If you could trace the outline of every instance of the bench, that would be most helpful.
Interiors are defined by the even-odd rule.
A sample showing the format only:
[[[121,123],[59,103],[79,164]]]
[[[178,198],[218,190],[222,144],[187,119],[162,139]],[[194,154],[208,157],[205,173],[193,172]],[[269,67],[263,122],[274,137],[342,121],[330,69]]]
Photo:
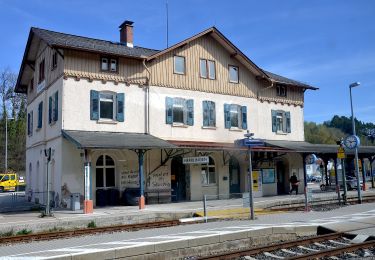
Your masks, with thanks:
[[[168,199],[172,197],[173,196],[171,193],[172,190],[170,189],[147,189],[149,190],[145,190],[144,195],[145,193],[146,202],[149,203],[151,199],[155,198],[157,199],[157,203],[160,203],[160,199],[164,199],[168,198]],[[168,202],[170,202],[169,200]]]

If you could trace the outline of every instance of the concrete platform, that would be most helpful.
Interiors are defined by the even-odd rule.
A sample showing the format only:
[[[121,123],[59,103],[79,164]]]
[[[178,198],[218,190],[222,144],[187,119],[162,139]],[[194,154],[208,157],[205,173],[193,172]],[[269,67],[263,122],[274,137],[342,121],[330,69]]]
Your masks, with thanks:
[[[83,214],[83,210],[76,211],[64,210],[59,210],[54,212],[54,217],[39,218],[41,212],[29,212],[31,211],[12,213],[4,213],[0,214],[0,234],[12,231],[15,233],[23,229],[32,230],[34,233],[39,232],[62,228],[64,229],[83,228],[87,227],[88,223],[94,221],[97,226],[104,226],[141,223],[168,220],[187,218],[191,218],[197,212],[203,212],[203,204],[200,200],[193,202],[189,202],[162,204],[147,205],[145,209],[139,210],[137,206],[124,206],[114,207],[96,208],[93,214]],[[267,197],[255,198],[255,203],[256,215],[269,214],[268,212],[263,212],[264,209],[275,208],[286,208],[299,203],[303,206],[304,200],[304,194],[299,195],[290,195]],[[242,199],[232,199],[230,200],[213,200],[207,201],[208,215],[211,216],[215,215],[215,211],[218,212],[225,210],[236,212],[242,211],[245,218],[249,208],[243,208],[243,203]],[[328,199],[337,199],[336,193],[331,193],[314,194],[314,197]],[[375,190],[372,189],[363,193],[363,197],[375,195]],[[356,191],[351,191],[348,195],[349,198],[356,198]]]
[[[35,242],[25,244],[11,245],[0,247],[0,258],[22,258],[31,257],[37,259],[106,259],[115,257],[123,259],[175,259],[187,256],[206,255],[215,252],[220,252],[263,244],[278,240],[284,240],[297,239],[298,237],[311,235],[316,233],[318,225],[323,225],[329,227],[340,227],[353,226],[352,223],[356,223],[357,230],[364,230],[375,229],[375,203],[355,205],[326,212],[293,212],[269,215],[262,215],[253,221],[224,221],[180,226],[150,230],[142,230],[134,232],[122,232],[107,234],[102,234],[58,240]]]

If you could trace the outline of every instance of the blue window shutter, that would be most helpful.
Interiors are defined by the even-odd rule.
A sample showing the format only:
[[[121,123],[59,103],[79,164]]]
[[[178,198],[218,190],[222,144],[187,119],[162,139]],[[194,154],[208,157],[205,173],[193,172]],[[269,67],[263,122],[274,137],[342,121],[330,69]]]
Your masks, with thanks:
[[[230,104],[224,104],[224,114],[225,128],[228,129],[231,127],[230,112]]]
[[[247,108],[246,106],[242,106],[241,108],[242,120],[242,129],[247,129]]]
[[[277,123],[276,119],[277,111],[273,110],[271,110],[272,122],[272,132],[277,132]]]
[[[291,133],[291,123],[290,112],[285,112],[286,122],[286,131],[287,133]]]
[[[29,136],[30,134],[30,122],[31,124],[30,119],[30,113],[28,113],[27,118],[27,132]]]
[[[117,115],[116,117],[118,122],[124,122],[125,116],[124,118],[125,98],[125,94],[123,93],[117,93],[116,97],[117,99]]]
[[[54,121],[57,121],[58,119],[58,90],[55,94],[55,98],[54,111]]]
[[[173,98],[167,97],[166,98],[166,124],[172,124],[173,122]]]
[[[90,120],[98,120],[99,118],[99,92],[94,90],[90,90]]]
[[[34,133],[33,132],[33,111],[31,111],[30,116],[30,122],[31,120],[30,129],[30,134]]]
[[[209,126],[209,101],[204,101],[202,102],[203,110],[203,126]]]
[[[43,108],[43,102],[40,102],[38,108],[38,128],[42,128],[42,124]]]
[[[210,101],[212,102],[210,102],[209,111],[210,111],[209,114],[210,115],[209,118],[209,125],[215,127],[216,125],[216,117],[215,102]]]
[[[186,100],[187,114],[187,125],[192,126],[194,125],[194,100],[192,99],[188,99],[190,100]]]
[[[52,98],[50,95],[49,100],[49,104],[48,117],[48,121],[50,125],[52,121]]]

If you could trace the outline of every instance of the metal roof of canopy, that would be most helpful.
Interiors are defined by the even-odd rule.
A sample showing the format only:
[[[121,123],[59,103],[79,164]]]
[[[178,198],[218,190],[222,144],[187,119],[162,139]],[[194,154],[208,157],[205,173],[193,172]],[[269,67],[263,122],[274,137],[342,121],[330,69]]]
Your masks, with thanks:
[[[66,139],[70,141],[78,147],[76,148],[85,149],[153,149],[157,148],[161,149],[170,148],[178,148],[178,147],[168,142],[154,136],[148,134],[140,133],[107,132],[89,131],[62,130],[62,134]]]
[[[322,144],[312,144],[307,142],[301,141],[291,141],[269,140],[263,140],[265,141],[267,145],[274,146],[291,150],[294,152],[309,153],[336,154],[338,149],[338,145]],[[360,154],[371,154],[375,155],[375,146],[360,146],[358,150],[359,155]],[[354,154],[354,150],[345,149],[346,154]]]

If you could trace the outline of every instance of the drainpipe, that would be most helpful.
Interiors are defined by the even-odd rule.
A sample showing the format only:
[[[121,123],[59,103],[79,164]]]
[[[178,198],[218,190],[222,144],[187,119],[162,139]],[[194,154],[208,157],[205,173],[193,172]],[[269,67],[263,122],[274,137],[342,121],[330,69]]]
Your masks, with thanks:
[[[145,123],[145,130],[146,134],[150,134],[150,119],[149,115],[150,111],[149,102],[149,84],[151,76],[151,73],[149,69],[146,64],[146,60],[144,58],[142,62],[142,63],[148,74],[147,78],[146,79],[146,89],[145,96],[146,94],[145,103],[145,116],[146,114]]]

